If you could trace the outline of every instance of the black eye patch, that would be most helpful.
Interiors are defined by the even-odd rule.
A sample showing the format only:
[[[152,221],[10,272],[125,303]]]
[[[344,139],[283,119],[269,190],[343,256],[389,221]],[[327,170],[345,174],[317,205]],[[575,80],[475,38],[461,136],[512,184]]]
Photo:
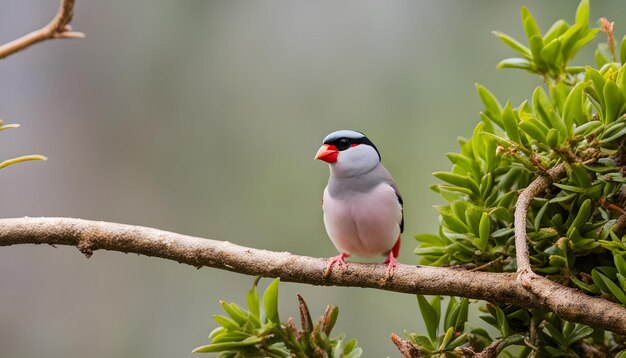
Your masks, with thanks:
[[[342,138],[338,140],[336,146],[339,151],[342,151],[348,149],[351,145],[351,141],[346,138]]]
[[[377,149],[375,145],[366,137],[352,138],[341,137],[339,138],[333,138],[323,143],[326,144],[330,144],[335,146],[339,151],[343,151],[351,147],[351,146],[355,146],[361,144],[369,145],[375,149],[380,159],[380,154]]]

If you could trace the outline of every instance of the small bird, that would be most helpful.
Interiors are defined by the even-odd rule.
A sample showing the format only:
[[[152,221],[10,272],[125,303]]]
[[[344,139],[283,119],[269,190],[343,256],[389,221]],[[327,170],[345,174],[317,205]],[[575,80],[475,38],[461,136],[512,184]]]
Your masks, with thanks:
[[[350,130],[339,130],[327,135],[314,158],[329,163],[330,177],[323,194],[322,203],[324,223],[327,233],[340,255],[329,258],[326,273],[330,273],[333,265],[337,263],[341,266],[346,265],[344,258],[354,255],[365,257],[372,257],[386,254],[387,278],[393,276],[393,272],[398,263],[396,259],[399,253],[400,239],[404,224],[403,209],[403,200],[391,175],[381,162],[381,156],[375,145],[362,133]]]

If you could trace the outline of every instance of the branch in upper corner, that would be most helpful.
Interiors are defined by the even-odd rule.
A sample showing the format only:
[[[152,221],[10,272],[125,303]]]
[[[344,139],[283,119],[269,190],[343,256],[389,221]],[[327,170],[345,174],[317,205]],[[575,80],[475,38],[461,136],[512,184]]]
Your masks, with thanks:
[[[0,220],[0,246],[28,244],[70,245],[76,247],[88,257],[96,250],[101,249],[163,258],[194,266],[198,268],[206,266],[255,276],[278,277],[283,281],[329,286],[365,287],[411,294],[442,295],[465,297],[500,303],[507,303],[530,309],[540,309],[553,312],[565,320],[576,322],[626,335],[626,307],[602,298],[589,296],[578,290],[560,285],[540,276],[534,281],[532,292],[519,285],[514,274],[471,271],[439,267],[417,266],[403,264],[397,265],[393,278],[386,280],[386,265],[349,262],[346,267],[335,268],[328,277],[323,276],[327,264],[325,259],[294,255],[287,252],[275,252],[245,247],[226,242],[200,238],[144,227],[105,222],[66,218],[14,218]]]
[[[72,31],[70,24],[72,19],[75,0],[61,0],[60,6],[56,15],[47,25],[40,29],[32,32],[8,43],[0,46],[0,59],[4,58],[39,42],[50,39],[59,38],[84,38],[84,33]]]
[[[532,270],[530,263],[526,229],[527,215],[530,204],[534,198],[543,192],[555,181],[559,180],[566,172],[565,164],[561,163],[547,171],[546,175],[540,175],[522,191],[518,198],[515,209],[514,218],[516,258],[518,269],[518,278],[524,287],[530,287],[530,281],[539,277]]]

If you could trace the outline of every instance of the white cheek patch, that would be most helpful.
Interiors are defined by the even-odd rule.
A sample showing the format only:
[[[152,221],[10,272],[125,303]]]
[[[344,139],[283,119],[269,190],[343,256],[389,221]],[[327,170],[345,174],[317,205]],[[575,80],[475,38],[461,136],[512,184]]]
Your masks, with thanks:
[[[366,173],[376,167],[379,162],[379,158],[378,154],[374,148],[365,144],[360,144],[339,152],[337,162],[333,165],[335,174],[342,176],[351,176]]]

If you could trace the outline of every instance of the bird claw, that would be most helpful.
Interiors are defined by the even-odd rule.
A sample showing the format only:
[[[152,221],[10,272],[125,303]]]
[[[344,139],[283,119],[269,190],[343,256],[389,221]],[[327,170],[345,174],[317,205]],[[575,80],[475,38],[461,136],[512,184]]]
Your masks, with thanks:
[[[327,267],[324,273],[324,277],[330,276],[329,275],[332,269],[332,266],[336,263],[340,265],[338,266],[346,266],[347,264],[344,258],[350,257],[350,255],[345,253],[341,253],[340,255],[333,257],[329,258],[328,261]]]
[[[386,279],[393,277],[394,272],[394,268],[398,265],[398,261],[394,258],[392,253],[390,253],[383,263],[388,264],[386,274]]]

